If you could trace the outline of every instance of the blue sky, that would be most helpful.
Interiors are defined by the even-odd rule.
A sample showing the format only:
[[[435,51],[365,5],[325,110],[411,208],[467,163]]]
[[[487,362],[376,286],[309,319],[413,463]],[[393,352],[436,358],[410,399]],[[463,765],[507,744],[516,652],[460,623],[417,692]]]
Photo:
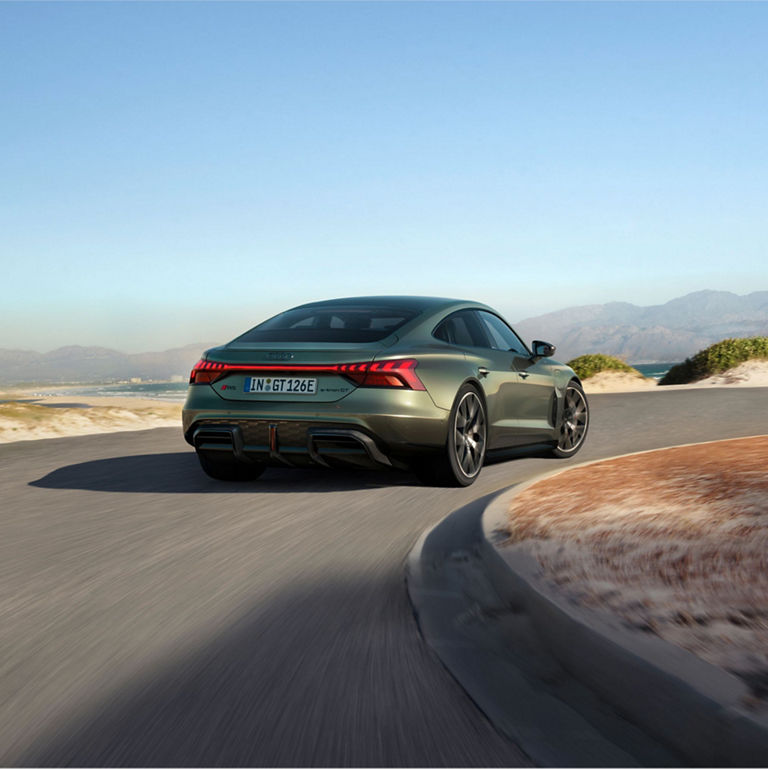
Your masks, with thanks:
[[[286,306],[333,296],[385,293],[430,294],[474,298],[495,305],[512,321],[569,306],[618,300],[652,305],[704,287],[744,293],[768,288],[768,56],[768,5],[760,3],[4,3],[0,3],[0,247],[4,291],[0,346],[48,350],[63,344],[98,344],[132,351],[227,339]]]

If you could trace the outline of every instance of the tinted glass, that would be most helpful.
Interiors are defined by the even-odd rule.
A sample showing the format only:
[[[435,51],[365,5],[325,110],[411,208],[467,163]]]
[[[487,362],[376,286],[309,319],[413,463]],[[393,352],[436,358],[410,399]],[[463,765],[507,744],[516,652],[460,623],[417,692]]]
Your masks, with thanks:
[[[475,311],[465,310],[453,314],[440,323],[432,335],[441,340],[458,346],[483,347],[489,346],[489,342]]]
[[[264,322],[237,338],[233,342],[338,342],[361,343],[382,340],[417,315],[417,311],[380,307],[361,307],[325,305],[321,307],[296,308],[280,314]]]
[[[492,348],[500,350],[514,351],[524,356],[528,356],[525,346],[510,327],[502,320],[497,316],[481,310],[478,314],[481,319],[490,338]]]

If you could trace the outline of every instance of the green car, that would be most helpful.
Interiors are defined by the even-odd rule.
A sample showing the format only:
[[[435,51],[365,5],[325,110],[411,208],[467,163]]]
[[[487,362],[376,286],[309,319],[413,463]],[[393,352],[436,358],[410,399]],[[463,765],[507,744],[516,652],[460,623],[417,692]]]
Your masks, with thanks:
[[[329,300],[302,305],[267,320],[227,344],[207,351],[192,371],[183,416],[184,437],[195,448],[203,470],[213,478],[230,481],[256,479],[267,466],[326,466],[391,467],[413,470],[426,484],[467,486],[476,479],[486,458],[516,447],[546,444],[557,457],[571,457],[583,445],[589,424],[589,409],[580,381],[572,369],[551,359],[556,348],[546,342],[534,341],[530,350],[498,313],[486,305],[455,299],[385,296]]]

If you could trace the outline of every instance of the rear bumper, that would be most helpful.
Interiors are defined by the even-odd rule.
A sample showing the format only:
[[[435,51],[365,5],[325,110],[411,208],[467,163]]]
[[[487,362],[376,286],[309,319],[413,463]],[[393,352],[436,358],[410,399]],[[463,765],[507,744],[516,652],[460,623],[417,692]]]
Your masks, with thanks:
[[[229,452],[244,461],[264,462],[274,465],[318,465],[403,466],[410,457],[444,446],[447,434],[448,412],[436,406],[425,391],[360,388],[341,400],[332,403],[244,402],[225,402],[206,386],[191,386],[183,412],[184,438],[200,452]]]
[[[194,427],[191,437],[197,451],[207,454],[230,454],[242,462],[256,462],[279,466],[304,466],[315,464],[330,467],[341,464],[368,467],[392,467],[401,464],[396,460],[390,459],[379,447],[374,438],[358,430],[342,427],[302,426],[303,442],[296,442],[297,425],[288,425],[286,430],[294,439],[287,444],[279,430],[287,426],[284,422],[265,422],[253,420],[253,424],[248,424],[246,420],[235,423],[220,423],[204,420]],[[255,432],[265,432],[266,442],[248,442]]]

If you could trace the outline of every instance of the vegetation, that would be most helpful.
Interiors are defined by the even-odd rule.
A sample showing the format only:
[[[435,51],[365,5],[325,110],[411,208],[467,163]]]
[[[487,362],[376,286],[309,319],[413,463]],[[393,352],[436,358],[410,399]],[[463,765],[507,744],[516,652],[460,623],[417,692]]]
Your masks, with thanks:
[[[583,355],[568,361],[567,365],[571,367],[575,371],[579,378],[583,380],[603,371],[614,371],[627,373],[642,376],[639,371],[618,358],[612,356],[601,354],[590,354]]]
[[[768,359],[768,336],[757,336],[749,338],[726,339],[711,346],[699,352],[691,358],[671,368],[659,383],[660,385],[687,384],[728,370],[748,360],[755,359]]]

